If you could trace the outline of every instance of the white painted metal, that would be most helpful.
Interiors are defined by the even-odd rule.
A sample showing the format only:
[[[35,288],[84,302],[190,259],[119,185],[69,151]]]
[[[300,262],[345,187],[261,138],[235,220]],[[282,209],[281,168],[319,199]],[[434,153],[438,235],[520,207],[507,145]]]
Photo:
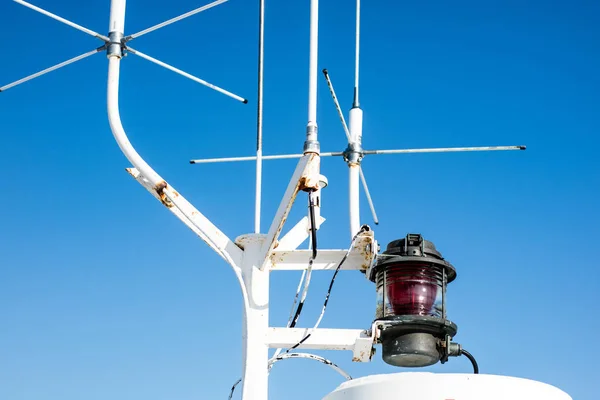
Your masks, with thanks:
[[[126,0],[111,0],[111,4],[109,21],[109,32],[118,32],[122,34],[124,33],[125,18],[126,4]]]
[[[361,181],[364,189],[368,204],[370,208],[372,215],[374,223],[377,224],[379,223],[378,217],[376,212],[372,198],[367,184],[366,179],[363,172],[362,166],[360,166],[360,168],[359,172]]]
[[[203,6],[195,9],[178,16],[170,19],[159,24],[152,26],[141,31],[127,36],[128,40],[134,39],[146,34],[154,31],[174,23],[216,6],[224,3],[229,0],[218,0]]]
[[[573,400],[566,393],[552,386],[532,380],[503,376],[478,374],[439,374],[423,372],[407,372],[393,374],[369,376],[342,383],[337,389],[325,396],[323,400],[356,400],[379,399],[410,400],[537,400]]]
[[[302,182],[301,181],[308,174],[311,167],[311,163],[318,157],[314,154],[307,154],[302,157],[298,163],[295,171],[289,183],[285,193],[280,203],[279,207],[271,225],[263,249],[263,268],[268,263],[269,256],[277,244],[277,240],[284,225],[292,205],[299,190]]]
[[[310,337],[297,347],[301,349],[353,351],[353,360],[366,362],[370,360],[374,337],[365,330],[355,329],[334,329],[320,328],[312,330],[311,328],[283,328],[273,327],[268,329],[267,336],[267,341],[272,348],[288,348],[295,345],[299,342],[309,333],[311,333]]]
[[[363,111],[359,108],[355,107],[350,110],[349,115],[349,122],[350,140],[352,143],[356,143],[362,145],[362,139],[363,117]]]
[[[351,164],[353,165],[349,165],[349,206],[350,228],[350,237],[352,237],[359,231],[360,227],[360,210],[359,183],[359,179],[360,165],[356,164]]]
[[[380,150],[375,150],[365,151],[364,153],[368,155],[379,154],[399,154],[422,153],[458,152],[479,151],[502,151],[521,150],[525,150],[525,146],[487,146],[485,147],[466,147],[444,148],[435,148],[413,149]]]
[[[13,0],[17,3],[22,5],[56,20],[72,27],[89,35],[93,36],[106,42],[109,40],[107,36],[102,35],[89,29],[77,24],[70,21],[57,15],[22,0]]]
[[[107,113],[112,132],[121,150],[133,166],[127,171],[158,200],[232,266],[241,288],[244,306],[243,343],[243,400],[268,400],[268,367],[281,358],[294,357],[319,358],[319,356],[287,352],[276,360],[269,360],[268,351],[270,347],[292,347],[311,334],[299,347],[329,350],[352,350],[354,361],[369,361],[377,331],[374,326],[368,331],[357,329],[318,329],[318,322],[312,329],[269,328],[269,275],[272,270],[307,270],[312,250],[295,250],[308,236],[308,218],[304,218],[279,241],[278,240],[298,191],[317,191],[312,194],[318,197],[317,218],[319,227],[324,220],[320,215],[320,156],[311,151],[304,155],[263,156],[259,150],[257,156],[226,159],[196,160],[202,162],[253,160],[284,158],[300,158],[267,235],[251,234],[239,237],[235,244],[148,165],[131,145],[120,120],[118,96],[121,55],[119,51],[119,37],[123,37],[125,20],[125,0],[111,0],[110,25],[111,38],[116,38],[108,57]],[[389,398],[417,400],[434,400],[453,398],[464,400],[528,399],[571,400],[567,395],[557,389],[536,382],[503,377],[492,377],[484,375],[438,375],[421,373],[366,377],[346,383],[327,396],[326,400],[363,400],[373,398]],[[373,263],[378,248],[372,231],[360,233],[350,250],[320,250],[311,267],[316,270],[336,269],[345,254],[349,254],[342,270],[367,270]],[[309,99],[309,119],[307,131],[315,136],[306,138],[316,140],[316,82],[318,26],[318,0],[311,0]],[[355,106],[350,114],[350,132],[342,119],[349,141],[360,144],[362,133],[362,112],[358,107],[358,50],[360,4],[357,0],[357,32],[355,94]],[[504,150],[518,150],[518,146],[469,148],[371,151],[365,154],[387,154],[417,152]],[[15,1],[106,42],[108,38],[23,1]],[[209,84],[135,50],[129,49],[133,53],[242,101],[240,97]],[[127,37],[131,39],[162,27],[225,1],[220,0]],[[359,167],[351,170],[352,198],[356,198],[358,179],[362,172]],[[358,200],[351,200],[351,210],[357,208]],[[341,155],[341,153],[325,153],[321,155]],[[261,185],[257,177],[257,193]],[[260,0],[262,14],[264,1]],[[498,397],[498,393],[504,393],[505,397]],[[432,397],[439,395],[452,397]]]
[[[264,74],[264,0],[259,0],[259,27],[258,76],[257,112],[257,144],[256,167],[255,203],[255,233],[260,233],[261,219],[262,174],[262,142],[263,120],[263,108],[264,84],[263,85]]]
[[[122,151],[139,173],[158,194],[162,202],[170,208],[175,206],[185,218],[184,223],[188,224],[186,220],[192,223],[202,234],[202,239],[228,262],[234,269],[239,268],[243,252],[224,234],[182,196],[172,188],[144,161],[131,144],[125,132],[120,118],[118,96],[119,82],[120,60],[119,56],[109,56],[109,65],[107,95],[107,108],[110,127],[117,142]],[[112,5],[124,10],[125,2],[121,0],[113,0]],[[124,18],[124,12],[111,10],[111,17]],[[124,22],[111,20],[111,26],[124,27]]]
[[[359,107],[359,70],[360,48],[360,20],[361,22],[360,13],[360,0],[356,0],[356,8],[355,41],[355,69],[354,98],[354,102],[353,107]],[[362,122],[361,127],[362,129]]]
[[[190,164],[214,163],[225,162],[252,161],[258,158],[255,156],[246,156],[244,157],[234,157],[218,158],[200,159],[190,160]],[[262,160],[289,159],[303,158],[304,154],[288,154],[286,155],[276,155],[262,156]],[[327,152],[325,153],[320,153],[319,156],[321,157],[336,156],[342,156],[344,152]]]
[[[247,100],[239,96],[217,86],[206,81],[196,77],[188,73],[170,65],[165,63],[142,52],[134,49],[128,46],[127,48],[129,52],[174,72],[187,78],[210,88],[234,99],[247,104]]]
[[[310,223],[308,217],[303,217],[297,224],[280,239],[277,248],[277,252],[286,251],[291,251],[295,250],[309,237],[310,229]],[[322,217],[316,217],[317,229],[319,229],[322,224],[326,219]]]
[[[1,87],[0,88],[0,92],[6,90],[23,83],[63,67],[83,59],[98,53],[103,48],[98,48],[75,57],[33,74]]]
[[[305,270],[307,265],[313,251],[307,250],[281,251],[273,250],[271,258],[271,269],[275,271]],[[346,250],[328,250],[319,250],[312,268],[315,270],[335,270],[335,269],[346,252]],[[368,262],[367,258],[357,252],[353,252],[349,257],[349,261],[340,268],[343,270],[366,270],[363,265]]]
[[[317,125],[317,86],[318,64],[318,30],[319,4],[318,0],[310,0],[310,40],[309,69],[309,88],[308,111],[308,127],[314,127],[314,135],[313,140],[317,141],[317,135],[316,131]]]
[[[241,237],[235,240],[244,250],[244,257],[242,265],[242,276],[248,294],[249,306],[246,311],[243,326],[243,377],[242,400],[268,399],[268,365],[269,357],[268,352],[269,346],[265,339],[269,321],[269,282],[270,270],[261,268],[265,235],[254,234]]]

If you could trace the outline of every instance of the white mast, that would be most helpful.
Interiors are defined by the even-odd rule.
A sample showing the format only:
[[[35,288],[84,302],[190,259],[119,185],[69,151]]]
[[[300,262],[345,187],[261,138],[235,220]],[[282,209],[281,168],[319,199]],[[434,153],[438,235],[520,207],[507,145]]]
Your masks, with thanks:
[[[359,105],[359,65],[360,43],[360,0],[356,0],[356,27],[355,50],[355,71],[354,94],[353,105],[349,115],[349,129],[350,133],[349,144],[348,164],[349,168],[349,205],[350,227],[350,236],[352,237],[360,229],[360,197],[359,188],[361,151],[362,149],[362,125],[363,115]]]
[[[109,35],[104,36],[21,0],[14,1],[97,38],[104,43],[101,47],[1,87],[3,91],[106,49],[108,60],[107,110],[111,130],[119,147],[132,165],[127,171],[172,213],[204,241],[232,267],[240,285],[244,305],[242,343],[243,379],[242,400],[268,400],[268,370],[275,362],[291,358],[307,358],[326,363],[348,379],[352,378],[330,361],[312,354],[289,352],[293,349],[342,350],[352,352],[352,361],[369,362],[383,326],[369,322],[359,329],[319,329],[329,295],[328,291],[321,314],[312,328],[269,327],[269,276],[271,270],[335,270],[333,277],[341,270],[365,271],[374,265],[378,246],[372,231],[366,227],[359,228],[359,179],[361,179],[371,206],[370,196],[359,163],[365,154],[383,154],[450,151],[517,150],[520,146],[441,149],[419,149],[363,151],[361,147],[362,135],[362,113],[358,98],[360,15],[360,0],[356,4],[356,43],[354,100],[350,115],[350,130],[346,125],[330,81],[326,75],[348,139],[349,147],[345,152],[320,153],[317,128],[318,0],[310,0],[310,42],[308,120],[303,154],[262,156],[262,79],[264,24],[264,0],[260,0],[259,31],[259,78],[257,124],[257,155],[249,157],[203,160],[197,162],[257,160],[255,219],[255,233],[238,237],[234,242],[171,186],[143,159],[130,142],[121,121],[119,110],[119,91],[120,65],[125,53],[131,53],[244,103],[246,99],[134,49],[127,44],[138,37],[228,1],[218,0],[134,34],[124,35],[126,0],[111,0]],[[307,192],[316,202],[326,179],[320,173],[320,156],[342,156],[347,158],[350,169],[350,222],[353,238],[348,250],[317,249],[307,250],[296,250],[307,239],[311,228],[317,229],[324,220],[318,214],[313,228],[305,216],[284,235],[280,237],[292,206],[299,192]],[[260,233],[260,199],[262,159],[300,158],[266,236]],[[331,393],[330,399],[364,400],[372,394],[404,390],[404,385],[389,391],[378,384],[365,391],[361,386],[382,380],[368,377],[348,390],[345,386]],[[445,379],[456,385],[457,378],[441,374],[442,378],[419,377],[425,382],[417,388]],[[288,348],[285,353],[270,360],[268,356],[268,348]],[[390,385],[398,385],[399,380],[389,375]],[[429,399],[420,392],[416,391],[419,400]],[[552,391],[558,400],[569,399]],[[473,379],[469,376],[471,382],[484,382],[484,378]],[[441,394],[447,395],[440,384]]]

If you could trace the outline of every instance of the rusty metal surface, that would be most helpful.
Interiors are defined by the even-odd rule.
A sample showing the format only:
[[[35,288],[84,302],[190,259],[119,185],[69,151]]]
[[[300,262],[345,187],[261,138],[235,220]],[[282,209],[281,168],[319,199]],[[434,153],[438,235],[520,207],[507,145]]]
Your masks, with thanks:
[[[371,266],[376,256],[377,245],[372,231],[368,231],[363,233],[357,237],[355,245],[340,270],[354,270],[367,271]],[[280,251],[275,249],[269,257],[270,265],[271,270],[303,270],[307,268],[309,259],[312,252],[309,250],[286,250]],[[336,250],[320,249],[313,264],[313,270],[335,270],[347,251],[342,249]]]

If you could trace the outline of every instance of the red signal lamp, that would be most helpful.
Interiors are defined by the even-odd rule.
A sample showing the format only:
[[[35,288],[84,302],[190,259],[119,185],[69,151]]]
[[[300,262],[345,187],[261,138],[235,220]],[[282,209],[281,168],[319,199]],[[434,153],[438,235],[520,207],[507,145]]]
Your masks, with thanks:
[[[377,297],[376,323],[380,330],[383,358],[386,363],[397,366],[408,367],[421,367],[431,365],[447,359],[448,353],[449,339],[457,333],[457,326],[446,318],[446,286],[456,278],[456,270],[449,262],[445,261],[432,242],[425,240],[418,234],[408,234],[405,238],[391,242],[370,271],[370,279],[376,283]]]

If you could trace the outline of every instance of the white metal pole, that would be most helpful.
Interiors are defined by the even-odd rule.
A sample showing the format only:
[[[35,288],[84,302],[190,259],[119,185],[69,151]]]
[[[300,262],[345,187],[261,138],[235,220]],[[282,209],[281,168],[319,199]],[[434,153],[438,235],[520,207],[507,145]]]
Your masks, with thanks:
[[[120,148],[129,161],[139,170],[142,175],[155,185],[163,180],[142,158],[137,152],[131,144],[125,132],[120,118],[118,93],[119,93],[120,58],[116,56],[109,56],[108,86],[107,95],[107,108],[110,127]],[[124,1],[118,0],[113,0],[113,3],[124,3]]]
[[[317,86],[318,64],[318,8],[319,4],[318,0],[311,0],[310,5],[310,18],[309,73],[309,87],[308,110],[308,120],[304,152],[319,152],[317,118]]]
[[[360,43],[360,0],[356,0],[356,30],[355,35],[356,33],[355,46],[355,73],[354,96],[354,102],[353,107],[359,107],[359,65]]]
[[[244,260],[242,266],[242,273],[250,304],[245,313],[243,327],[243,349],[242,353],[243,369],[243,377],[242,400],[268,400],[268,384],[269,346],[266,340],[269,327],[269,280],[270,270],[266,268],[261,270],[262,259],[263,255],[262,248],[265,237],[261,235],[249,235],[237,240],[244,247]]]
[[[262,171],[262,138],[263,116],[263,102],[264,50],[264,0],[259,0],[259,33],[258,66],[258,76],[257,121],[257,139],[256,172],[255,205],[255,233],[260,233],[261,217]]]
[[[118,32],[122,34],[124,33],[125,15],[126,4],[126,0],[111,0],[110,19],[109,28],[109,32]]]
[[[317,123],[317,85],[318,63],[318,8],[319,4],[318,0],[311,0],[310,7],[310,38],[309,71],[309,95],[308,118],[308,124],[316,127]]]
[[[362,134],[363,114],[359,104],[359,60],[360,38],[360,0],[356,0],[356,26],[355,49],[355,72],[354,95],[353,105],[350,111],[349,116],[350,146],[357,151],[362,150]],[[360,174],[360,159],[354,154],[355,158],[349,161],[349,203],[350,225],[350,233],[351,239],[358,232],[360,225],[360,198],[359,194]]]
[[[349,201],[350,229],[351,237],[354,237],[360,228],[360,224],[359,189],[359,179],[360,165],[356,164],[350,164],[349,167]]]

